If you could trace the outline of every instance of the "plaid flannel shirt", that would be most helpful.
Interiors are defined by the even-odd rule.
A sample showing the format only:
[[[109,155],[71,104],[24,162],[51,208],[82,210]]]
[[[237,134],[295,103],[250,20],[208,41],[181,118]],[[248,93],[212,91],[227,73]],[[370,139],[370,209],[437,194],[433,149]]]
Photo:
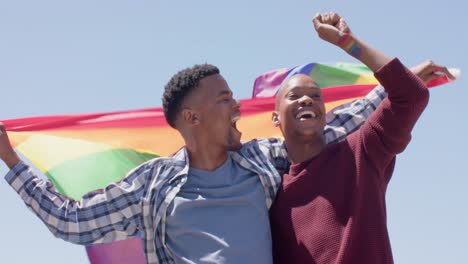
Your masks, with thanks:
[[[25,163],[21,162],[14,166],[4,178],[21,197],[25,203],[46,225],[55,236],[70,242],[85,245],[121,240],[136,236],[141,238],[148,263],[175,263],[165,241],[166,223],[166,210],[187,180],[189,165],[189,161],[186,149],[182,148],[179,152],[168,158],[157,158],[144,163],[133,170],[120,182],[111,184],[103,189],[88,193],[79,201],[72,200],[58,193],[52,184],[37,177]],[[235,162],[259,176],[265,192],[267,209],[271,206],[281,182],[280,175],[288,169],[289,163],[284,142],[278,138],[247,141],[239,151],[229,153]],[[333,143],[342,139],[348,134],[356,130],[377,107],[386,95],[383,88],[378,86],[364,98],[339,107],[327,114],[327,126],[324,132],[327,143]]]

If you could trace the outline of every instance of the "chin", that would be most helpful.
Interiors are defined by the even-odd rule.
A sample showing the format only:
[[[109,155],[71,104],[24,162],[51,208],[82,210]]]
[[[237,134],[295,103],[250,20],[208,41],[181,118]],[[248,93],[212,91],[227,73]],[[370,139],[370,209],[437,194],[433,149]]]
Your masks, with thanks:
[[[300,138],[311,139],[318,138],[323,136],[323,130],[314,130],[300,129],[302,130],[298,130],[294,131],[293,136],[296,137]]]
[[[238,142],[232,143],[230,144],[229,149],[231,151],[237,151],[241,149],[242,148],[242,144],[239,140]]]

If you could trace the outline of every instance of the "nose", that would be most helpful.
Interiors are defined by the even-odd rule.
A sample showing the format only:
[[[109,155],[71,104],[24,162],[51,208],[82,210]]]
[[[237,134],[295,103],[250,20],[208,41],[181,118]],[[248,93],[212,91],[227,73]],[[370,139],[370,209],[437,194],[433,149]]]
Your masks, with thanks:
[[[239,100],[235,99],[233,99],[234,103],[233,108],[238,109],[240,109],[241,105],[241,102]]]
[[[312,105],[313,103],[313,99],[310,97],[306,95],[302,96],[299,100],[299,104],[303,106],[305,106]]]

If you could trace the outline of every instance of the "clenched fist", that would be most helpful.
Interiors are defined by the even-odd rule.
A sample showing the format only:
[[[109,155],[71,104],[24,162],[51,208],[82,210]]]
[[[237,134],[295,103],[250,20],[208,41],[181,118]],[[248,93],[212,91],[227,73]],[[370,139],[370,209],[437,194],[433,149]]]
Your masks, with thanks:
[[[350,29],[344,19],[340,17],[337,13],[327,13],[323,14],[317,13],[313,19],[313,23],[314,27],[320,38],[337,46],[340,38],[347,34],[351,33]]]

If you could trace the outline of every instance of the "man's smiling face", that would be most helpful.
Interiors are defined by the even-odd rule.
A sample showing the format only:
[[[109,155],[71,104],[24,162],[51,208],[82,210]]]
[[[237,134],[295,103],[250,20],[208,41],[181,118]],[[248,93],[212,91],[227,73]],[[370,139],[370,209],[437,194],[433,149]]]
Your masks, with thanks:
[[[276,110],[273,114],[273,122],[279,125],[286,139],[305,138],[309,138],[322,137],[323,131],[325,124],[325,107],[323,102],[321,90],[315,81],[308,76],[303,74],[297,74],[285,81],[277,97],[276,106]]]

